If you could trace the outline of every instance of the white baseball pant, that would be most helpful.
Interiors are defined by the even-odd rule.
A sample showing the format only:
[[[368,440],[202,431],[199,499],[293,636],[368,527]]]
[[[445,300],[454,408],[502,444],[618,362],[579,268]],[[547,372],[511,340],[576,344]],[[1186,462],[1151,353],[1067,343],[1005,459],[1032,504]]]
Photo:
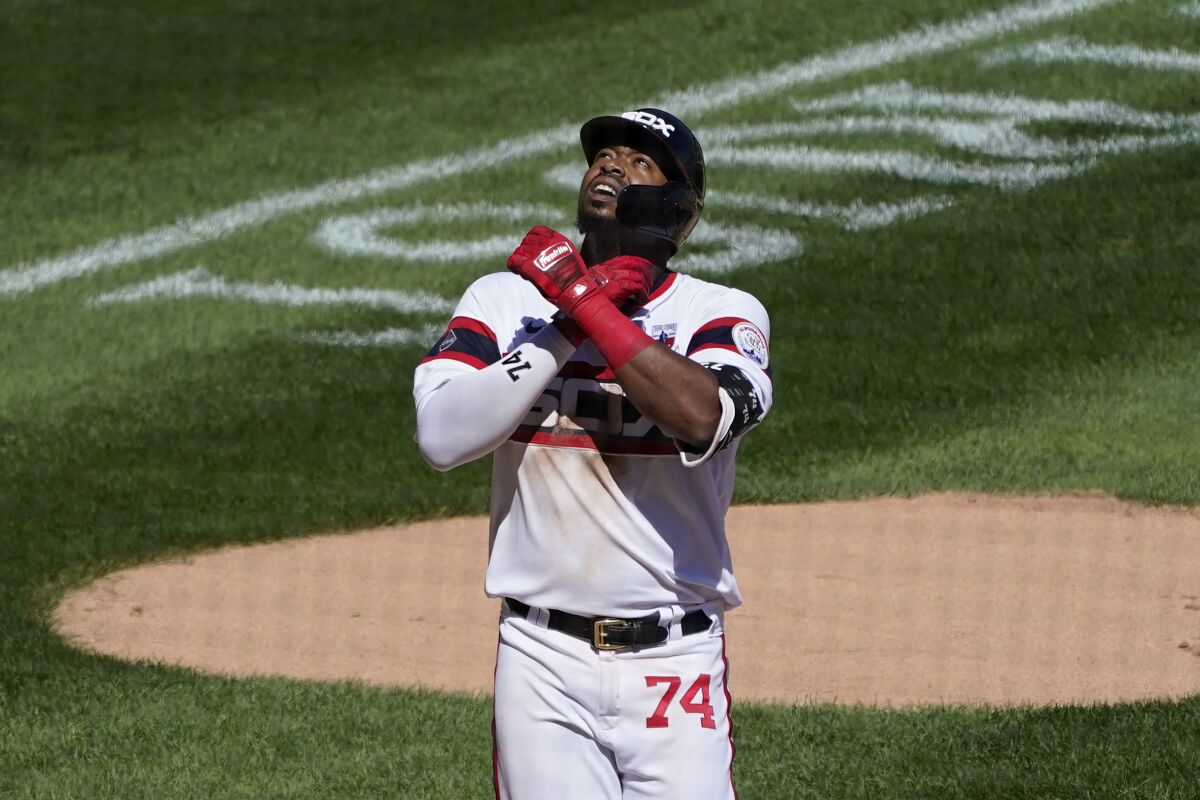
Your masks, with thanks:
[[[544,627],[545,614],[533,608],[525,618],[503,606],[495,675],[494,742],[494,776],[498,800],[640,800],[645,799],[736,800],[732,771],[734,750],[731,736],[730,701],[720,612],[709,631],[682,636],[677,620],[671,626],[671,637],[662,644],[617,651],[598,651],[582,639]],[[674,619],[683,616],[677,606]]]

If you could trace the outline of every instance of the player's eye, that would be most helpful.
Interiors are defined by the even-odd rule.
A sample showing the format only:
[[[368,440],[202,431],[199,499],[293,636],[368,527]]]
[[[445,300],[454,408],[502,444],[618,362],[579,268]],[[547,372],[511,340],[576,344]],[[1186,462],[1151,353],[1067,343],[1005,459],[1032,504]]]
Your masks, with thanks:
[[[649,168],[649,161],[646,157],[640,156],[635,159],[635,163],[639,166],[645,168]]]

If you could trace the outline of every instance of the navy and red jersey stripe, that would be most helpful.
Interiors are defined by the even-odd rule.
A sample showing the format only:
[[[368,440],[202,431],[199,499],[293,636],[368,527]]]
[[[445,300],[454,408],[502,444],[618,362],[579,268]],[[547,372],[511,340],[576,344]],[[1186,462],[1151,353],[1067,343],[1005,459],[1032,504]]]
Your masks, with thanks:
[[[665,293],[671,287],[679,274],[669,270],[664,270],[652,287],[646,303],[656,299]]]
[[[485,324],[472,318],[459,316],[452,319],[444,333],[420,362],[424,363],[440,359],[449,359],[458,361],[480,369],[500,360],[500,353],[495,333]]]
[[[735,325],[749,321],[736,317],[723,317],[708,322],[696,331],[691,338],[688,346],[687,355],[689,356],[701,350],[713,348],[725,349],[734,352],[739,352],[732,337],[732,330]]]

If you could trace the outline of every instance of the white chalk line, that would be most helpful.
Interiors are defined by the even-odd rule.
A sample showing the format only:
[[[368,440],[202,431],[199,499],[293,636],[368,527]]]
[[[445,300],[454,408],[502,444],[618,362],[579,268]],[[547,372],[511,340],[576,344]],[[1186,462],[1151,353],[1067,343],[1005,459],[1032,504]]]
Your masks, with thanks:
[[[562,148],[575,139],[579,125],[568,123],[471,151],[372,172],[355,178],[329,181],[307,189],[267,195],[198,217],[185,219],[141,234],[118,237],[60,256],[0,270],[0,297],[21,294],[71,278],[162,255],[213,240],[302,211],[411,187],[432,179],[459,175]],[[682,116],[693,116],[803,84],[827,80],[971,44],[1043,23],[1113,4],[1123,0],[1052,0],[1011,6],[853,46],[749,76],[728,79],[663,95],[651,105],[670,108]]]
[[[416,241],[380,235],[369,221],[346,217],[331,221],[319,231],[318,243],[328,251],[351,256],[370,256],[416,263],[447,264],[461,262],[470,262],[507,257],[521,234],[499,234],[479,240],[436,240]],[[551,216],[540,221],[551,226],[556,218]]]
[[[1096,158],[1197,142],[1200,129],[1200,114],[1184,115],[1143,111],[1105,101],[1054,101],[994,93],[952,93],[923,89],[903,81],[874,85],[811,101],[793,103],[801,114],[851,110],[881,111],[885,117],[844,116],[832,119],[716,129],[716,140],[722,142],[761,140],[825,130],[847,132],[886,130],[895,133],[925,133],[942,145],[996,157],[1025,160],[1066,159],[1075,161],[1068,174],[1076,174],[1094,164]],[[1142,129],[1158,135],[1141,134],[1066,141],[1027,135],[1016,129],[1032,122],[1081,122]],[[1011,175],[995,175],[1002,185],[1026,188],[1042,180],[1066,176],[1037,169],[1011,183]],[[914,116],[912,112],[926,112],[980,115],[980,120],[936,119]],[[946,173],[942,166],[914,163],[905,167],[913,173]],[[990,180],[985,173],[969,179]],[[792,160],[803,161],[798,154]]]
[[[689,243],[699,245],[723,245],[724,249],[716,253],[692,252],[671,262],[673,267],[683,273],[699,272],[723,273],[743,266],[760,264],[799,256],[803,251],[803,242],[791,232],[759,228],[755,226],[730,226],[708,223],[697,227],[689,239]],[[440,328],[426,326],[414,329],[392,328],[371,332],[344,331],[307,333],[302,336],[302,340],[316,344],[347,347],[379,347],[402,346],[418,343],[432,343],[441,332]]]
[[[494,145],[455,155],[415,162],[406,166],[389,168],[354,178],[329,181],[308,189],[264,196],[197,218],[188,218],[143,234],[114,238],[60,257],[0,271],[0,296],[24,293],[56,282],[155,257],[207,242],[299,212],[411,187],[426,181],[483,169],[501,163],[559,149],[577,134],[577,127],[564,125],[518,139],[506,139]]]
[[[439,211],[447,215],[439,218],[470,219],[474,213],[483,212],[488,218],[556,223],[565,222],[559,210],[546,206],[497,206],[476,204],[450,207],[385,208],[326,220],[317,231],[316,238],[321,246],[335,254],[368,255],[408,262],[445,263],[466,260],[505,259],[511,251],[514,234],[500,235],[473,241],[414,242],[381,234],[380,229],[395,225],[410,224],[438,217]],[[702,221],[689,237],[689,244],[722,247],[718,252],[700,253],[689,251],[672,261],[673,268],[686,273],[698,272],[721,273],[739,268],[791,257],[804,251],[799,238],[789,232],[748,225],[721,225]]]
[[[1193,2],[1185,3],[1174,8],[1173,13],[1178,16],[1200,19],[1200,0],[1193,0]]]
[[[174,273],[97,296],[89,304],[98,307],[156,299],[218,298],[243,300],[255,303],[298,307],[322,305],[356,305],[388,309],[404,313],[448,313],[455,305],[443,298],[422,291],[410,292],[394,290],[355,288],[338,289],[301,287],[278,281],[270,283],[230,282],[201,266],[190,270]]]
[[[310,343],[330,346],[351,347],[391,347],[418,344],[424,346],[435,342],[444,329],[436,326],[426,326],[421,328],[411,329],[391,328],[365,333],[346,330],[333,332],[313,332],[302,334],[299,338],[303,341]]]
[[[713,190],[706,194],[706,212],[714,208],[726,207],[747,210],[759,210],[818,220],[830,220],[838,222],[847,230],[856,231],[880,227],[942,209],[951,204],[947,198],[918,199],[899,204],[887,203],[867,204],[859,198],[849,204],[812,203],[726,190]],[[579,180],[578,167],[571,164],[561,164],[546,171],[542,177],[549,185],[565,188],[578,188]],[[707,224],[702,220],[698,230]]]
[[[358,288],[340,289],[306,288],[277,281],[268,284],[245,282],[231,283],[200,266],[191,270],[168,275],[98,296],[90,302],[95,307],[157,299],[181,300],[191,298],[237,299],[256,303],[297,307],[323,305],[356,305],[394,310],[406,313],[449,313],[455,304],[442,298],[422,292],[407,292]],[[443,329],[432,324],[412,329],[394,328],[365,333],[350,331],[326,332],[311,332],[299,335],[299,340],[315,344],[351,347],[388,347],[432,343]]]
[[[714,201],[726,207],[770,212],[812,219],[836,221],[848,231],[861,231],[882,227],[946,209],[953,205],[953,200],[944,196],[924,196],[897,203],[880,203],[870,204],[857,200],[847,205],[831,204],[818,204],[750,193],[730,192],[711,192]]]
[[[795,123],[775,123],[744,134],[743,140],[770,139],[786,134],[801,136],[819,133],[852,134],[870,133],[915,134],[927,136],[937,145],[992,157],[1019,160],[1068,159],[1101,155],[1112,155],[1142,149],[1148,138],[1140,135],[1113,137],[1100,140],[1065,141],[1027,135],[1017,128],[1030,121],[1019,116],[1001,117],[980,121],[892,114],[884,117],[846,116]]]
[[[219,298],[296,307],[319,305],[359,305],[411,313],[449,312],[454,307],[452,301],[424,292],[353,288],[334,289],[301,287],[277,281],[272,283],[232,282],[213,274],[202,266],[193,269],[156,278],[95,297],[90,304],[97,307],[159,299]],[[746,225],[719,225],[710,223],[697,228],[692,235],[692,242],[701,246],[722,246],[717,252],[692,252],[672,264],[678,271],[719,273],[796,256],[803,252],[803,242],[792,233]],[[388,219],[414,221],[442,211],[447,217],[467,219],[472,212],[484,211],[496,218],[515,218],[535,207],[507,208],[477,206],[423,207],[372,212]],[[511,236],[495,237],[487,256],[503,257],[511,250]],[[341,247],[335,237],[329,237],[325,244],[339,253]],[[484,250],[486,242],[473,243]]]
[[[1059,101],[1028,98],[999,93],[952,93],[915,87],[904,80],[883,84],[876,84],[814,100],[793,103],[794,108],[801,113],[856,109],[911,111],[915,110],[1014,116],[1031,121],[1067,121],[1135,127],[1166,131],[1187,124],[1191,117],[1163,112],[1148,112],[1130,108],[1106,101],[1088,100]]]
[[[786,230],[770,229],[752,225],[731,225],[712,223],[702,223],[694,229],[688,240],[689,246],[687,253],[672,260],[671,265],[673,269],[688,274],[696,273],[721,274],[746,266],[756,266],[799,256],[804,252],[803,242],[798,236]],[[723,247],[716,252],[698,252],[689,245],[717,245]]]
[[[321,223],[313,237],[316,244],[329,251],[347,255],[364,255],[421,263],[447,263],[505,257],[511,252],[514,238],[511,234],[497,235],[481,240],[442,240],[415,242],[382,234],[385,229],[431,221],[448,222],[484,219],[526,223],[557,224],[563,220],[563,210],[542,204],[521,204],[503,205],[482,203],[375,209],[367,212],[330,218]]]
[[[790,145],[720,150],[709,160],[733,165],[765,167],[803,172],[859,172],[885,174],[905,179],[941,184],[963,183],[994,186],[1006,190],[1027,189],[1049,180],[1060,179],[1079,174],[1093,164],[1090,160],[1071,165],[1019,162],[993,165],[985,164],[953,162],[905,151],[847,151]]]
[[[1134,45],[1102,45],[1089,43],[1081,39],[1069,37],[1056,37],[1014,48],[1002,49],[980,56],[980,63],[990,66],[1019,62],[1028,62],[1036,64],[1069,63],[1092,63],[1160,70],[1200,71],[1200,53],[1185,52],[1173,47],[1163,50],[1151,50]]]
[[[1048,2],[1034,2],[988,11],[959,20],[920,28],[883,39],[839,49],[833,53],[778,67],[755,75],[738,77],[665,94],[660,100],[661,107],[671,109],[680,116],[689,116],[733,105],[750,98],[776,93],[797,85],[825,81],[904,61],[914,57],[927,56],[973,44],[997,36],[1016,32],[1037,25],[1117,3],[1124,0],[1052,0]]]

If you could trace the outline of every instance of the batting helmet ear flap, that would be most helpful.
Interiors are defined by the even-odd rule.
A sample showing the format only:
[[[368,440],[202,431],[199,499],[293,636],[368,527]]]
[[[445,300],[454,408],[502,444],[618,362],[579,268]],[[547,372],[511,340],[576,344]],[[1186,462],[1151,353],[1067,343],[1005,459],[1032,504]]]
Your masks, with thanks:
[[[625,186],[618,192],[616,215],[619,223],[671,244],[673,252],[677,251],[699,221],[703,203],[691,186],[682,181],[670,181],[660,186],[639,184]]]

